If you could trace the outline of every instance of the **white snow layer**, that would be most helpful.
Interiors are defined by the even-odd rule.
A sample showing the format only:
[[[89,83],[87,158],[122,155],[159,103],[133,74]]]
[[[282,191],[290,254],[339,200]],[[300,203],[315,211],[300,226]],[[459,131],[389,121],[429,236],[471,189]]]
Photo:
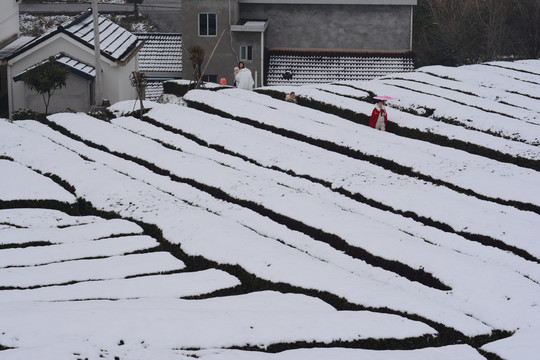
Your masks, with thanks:
[[[438,337],[438,323],[469,336],[488,335],[497,329],[516,333],[480,347],[507,360],[531,358],[540,351],[540,254],[539,235],[540,176],[537,170],[431,143],[381,132],[343,118],[252,92],[231,89],[215,91],[190,91],[184,99],[215,108],[228,117],[213,115],[186,107],[145,102],[151,123],[125,116],[134,109],[133,100],[112,105],[111,110],[119,117],[108,123],[83,114],[55,114],[48,119],[75,136],[70,137],[36,121],[0,122],[0,204],[7,204],[0,211],[0,342],[2,359],[115,359],[335,359],[452,359],[477,360],[485,358],[473,346],[450,342],[442,347],[405,350],[346,349],[348,341]],[[500,62],[456,68],[428,67],[367,82],[274,88],[369,116],[373,105],[367,100],[370,92],[397,98],[388,104],[390,120],[403,127],[437,134],[533,161],[539,160],[540,118],[540,60]],[[242,290],[240,278],[212,266],[235,265],[260,279],[333,295],[370,310],[337,310],[320,299],[303,294]],[[113,218],[76,214],[78,197]],[[316,346],[272,353],[262,351],[270,345],[316,342]],[[397,173],[368,159],[387,159],[422,176]],[[441,290],[426,280],[410,280],[405,273],[424,273],[446,286]],[[32,208],[32,200],[49,200],[70,210]],[[402,270],[360,258],[363,252],[400,265]],[[195,265],[199,256],[207,260],[192,269],[180,253],[168,253],[171,248],[181,249]],[[164,239],[146,234],[141,223],[156,225]],[[28,201],[28,208],[10,207],[11,201]],[[53,174],[71,187],[63,187],[45,174]],[[341,341],[344,347],[320,346]],[[320,144],[334,144],[335,152]],[[250,345],[261,351],[246,351]],[[217,292],[208,298],[196,297]]]

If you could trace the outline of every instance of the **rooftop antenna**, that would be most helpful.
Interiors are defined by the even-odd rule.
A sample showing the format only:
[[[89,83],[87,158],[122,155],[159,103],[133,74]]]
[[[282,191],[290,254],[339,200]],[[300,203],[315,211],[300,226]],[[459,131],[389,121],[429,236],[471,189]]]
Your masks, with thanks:
[[[95,71],[96,73],[94,86],[94,106],[96,107],[102,105],[102,76],[101,72],[100,51],[99,26],[99,19],[97,0],[92,0],[93,27],[94,29],[94,42],[95,64]]]

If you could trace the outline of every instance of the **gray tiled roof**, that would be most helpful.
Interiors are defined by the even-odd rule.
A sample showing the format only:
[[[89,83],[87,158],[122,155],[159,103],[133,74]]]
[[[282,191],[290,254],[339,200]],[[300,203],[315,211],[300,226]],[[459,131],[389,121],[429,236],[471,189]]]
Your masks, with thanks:
[[[141,40],[146,41],[139,53],[139,70],[143,72],[169,72],[182,73],[182,38],[181,34],[173,33],[136,33],[135,35]]]
[[[136,36],[125,29],[117,25],[103,16],[99,16],[98,20],[99,24],[100,49],[103,56],[113,61],[122,61],[129,57],[142,42]],[[18,49],[6,58],[12,58],[58,34],[63,33],[87,47],[93,49],[94,47],[94,39],[93,18],[91,9],[89,9],[78,16],[63,23],[56,28],[49,31]]]
[[[298,85],[312,83],[328,83],[346,80],[368,80],[397,72],[407,72],[413,70],[413,63],[411,55],[406,53],[401,54],[395,53],[345,53],[322,51],[305,52],[293,51],[270,51],[268,72],[266,81],[267,85]]]
[[[57,57],[56,61],[61,64],[71,69],[71,71],[89,79],[94,79],[96,74],[95,67],[82,62],[71,57],[60,53]]]
[[[148,79],[147,84],[145,91],[145,98],[146,100],[157,101],[163,93],[163,80],[149,80]]]

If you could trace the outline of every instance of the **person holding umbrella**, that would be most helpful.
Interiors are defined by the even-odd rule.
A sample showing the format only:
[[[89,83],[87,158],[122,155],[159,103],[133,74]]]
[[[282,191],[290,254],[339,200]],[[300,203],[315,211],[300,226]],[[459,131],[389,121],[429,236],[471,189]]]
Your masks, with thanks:
[[[373,109],[370,121],[369,126],[378,130],[386,131],[388,118],[385,106],[385,101],[394,99],[387,96],[377,96],[373,98],[377,101],[375,108]]]

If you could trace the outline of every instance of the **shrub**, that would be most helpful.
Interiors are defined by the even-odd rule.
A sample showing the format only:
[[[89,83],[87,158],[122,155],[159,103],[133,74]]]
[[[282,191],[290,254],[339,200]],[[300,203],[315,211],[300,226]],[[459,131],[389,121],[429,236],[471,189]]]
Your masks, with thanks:
[[[163,83],[163,90],[164,94],[170,94],[175,95],[179,97],[183,97],[189,90],[194,88],[194,84],[183,83],[179,83],[174,81],[167,81]]]
[[[106,109],[102,111],[91,111],[86,114],[88,115],[98,119],[106,121],[109,121],[115,117],[113,113],[110,111]]]
[[[46,115],[43,113],[41,113],[31,109],[20,109],[12,112],[12,119],[15,120],[41,120],[45,119]]]

